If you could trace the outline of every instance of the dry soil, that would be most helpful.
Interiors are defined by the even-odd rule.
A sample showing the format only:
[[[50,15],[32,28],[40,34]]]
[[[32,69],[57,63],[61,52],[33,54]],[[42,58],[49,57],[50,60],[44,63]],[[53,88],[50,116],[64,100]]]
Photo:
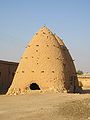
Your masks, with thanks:
[[[48,93],[43,93],[33,92],[27,95],[9,96],[0,96],[0,120],[90,120],[90,94],[70,94]]]

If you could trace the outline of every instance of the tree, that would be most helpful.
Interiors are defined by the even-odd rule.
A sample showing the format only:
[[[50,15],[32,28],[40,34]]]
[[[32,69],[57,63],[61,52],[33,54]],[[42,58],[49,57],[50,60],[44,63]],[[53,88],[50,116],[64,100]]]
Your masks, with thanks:
[[[83,71],[79,70],[77,72],[78,75],[82,75],[83,73]]]

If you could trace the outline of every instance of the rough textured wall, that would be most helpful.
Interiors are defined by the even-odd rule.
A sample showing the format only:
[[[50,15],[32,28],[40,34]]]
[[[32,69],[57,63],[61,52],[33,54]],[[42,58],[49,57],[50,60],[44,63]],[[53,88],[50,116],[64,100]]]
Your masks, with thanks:
[[[68,90],[73,91],[73,90],[72,86],[75,84],[71,85],[68,75],[69,77],[71,74],[69,68],[68,64],[66,69],[66,62],[70,63],[69,61],[71,60],[73,62],[71,58],[70,60],[64,55],[67,53],[62,50],[66,47],[61,45],[60,44],[55,36],[50,30],[45,27],[42,27],[35,35],[30,42],[25,50],[25,51],[20,61],[20,63],[17,70],[12,84],[8,92],[8,94],[17,92],[17,95],[19,92],[23,92],[26,88],[28,86],[30,86],[30,84],[35,83],[39,86],[41,90],[53,90],[61,92],[68,91],[66,92],[70,91]],[[72,69],[74,68],[71,65]],[[72,72],[76,73],[75,71]],[[69,69],[69,73],[68,71]]]
[[[4,61],[0,61],[0,94],[4,94],[8,91],[8,87],[9,88],[11,84],[16,70],[18,65],[18,63],[10,62]]]
[[[66,79],[65,77],[66,81],[65,79],[66,83],[66,88],[70,91],[75,90],[75,92],[78,92],[79,88],[79,85],[77,77],[76,71],[73,60],[69,52],[69,51],[65,45],[63,41],[64,40],[61,40],[56,34],[55,36],[61,47],[61,49],[64,59],[64,71],[65,75]]]

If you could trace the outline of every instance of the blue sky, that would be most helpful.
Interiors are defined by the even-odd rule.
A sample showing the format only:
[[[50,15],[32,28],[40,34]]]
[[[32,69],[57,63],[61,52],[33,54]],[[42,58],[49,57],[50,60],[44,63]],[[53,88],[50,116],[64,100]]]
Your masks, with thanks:
[[[69,49],[72,56],[75,61],[76,68],[84,71],[85,72],[90,72],[90,53],[89,55],[90,49],[90,0],[0,0],[0,59],[4,60],[13,61],[19,61],[20,58],[27,44],[31,39],[35,32],[39,30],[41,26],[46,25],[49,29],[50,27],[51,31],[55,33],[62,38]]]

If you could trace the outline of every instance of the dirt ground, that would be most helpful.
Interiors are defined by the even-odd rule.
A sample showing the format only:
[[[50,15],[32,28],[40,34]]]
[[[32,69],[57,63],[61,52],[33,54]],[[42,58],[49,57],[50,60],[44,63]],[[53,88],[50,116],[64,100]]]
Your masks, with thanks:
[[[0,96],[0,120],[90,120],[90,94],[70,94],[48,93],[42,93],[32,92],[32,93],[27,95],[9,96]]]

